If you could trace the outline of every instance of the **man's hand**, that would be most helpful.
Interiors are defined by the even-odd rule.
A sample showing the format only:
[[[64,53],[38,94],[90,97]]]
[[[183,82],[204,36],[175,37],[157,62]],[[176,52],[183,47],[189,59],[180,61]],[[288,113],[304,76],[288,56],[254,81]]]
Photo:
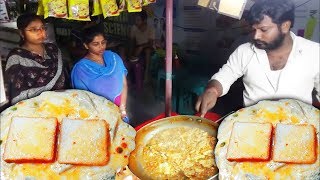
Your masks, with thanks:
[[[196,111],[199,112],[200,112],[201,117],[204,117],[208,110],[212,109],[215,105],[218,97],[220,97],[222,93],[222,86],[220,82],[216,80],[212,79],[214,80],[209,81],[208,85],[207,85],[206,89],[203,94],[199,96],[195,106]]]
[[[199,96],[197,101],[196,104],[195,108],[197,112],[200,112],[201,117],[204,117],[208,110],[209,110],[215,106],[218,96],[219,98],[217,91],[211,90],[206,90],[203,94]]]

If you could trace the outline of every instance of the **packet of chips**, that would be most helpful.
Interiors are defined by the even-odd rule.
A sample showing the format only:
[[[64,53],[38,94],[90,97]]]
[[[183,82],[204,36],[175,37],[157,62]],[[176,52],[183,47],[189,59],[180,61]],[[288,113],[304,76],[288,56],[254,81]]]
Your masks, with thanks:
[[[65,0],[43,0],[44,14],[44,16],[45,18],[50,17],[63,18],[67,18],[67,1]]]
[[[38,6],[37,13],[35,14],[42,16],[40,15],[44,15],[44,9],[43,4],[43,0],[39,0],[38,2]]]
[[[117,1],[118,7],[118,11],[121,12],[125,11],[126,9],[126,4],[125,0],[119,0]]]
[[[100,3],[104,18],[113,16],[117,16],[119,15],[118,6],[116,2],[116,0],[100,0]]]
[[[92,16],[96,16],[102,14],[102,9],[101,8],[100,1],[98,0],[93,0],[93,11]]]
[[[155,3],[157,1],[155,0],[143,0],[142,5],[145,6],[150,4],[151,3]]]
[[[142,10],[142,0],[127,0],[127,4],[128,12],[141,12]]]
[[[9,19],[7,8],[4,0],[0,0],[0,22],[3,23],[8,22],[10,21],[10,17]]]
[[[86,21],[90,21],[89,12],[89,1],[87,0],[70,0],[68,1],[69,19],[75,20]]]

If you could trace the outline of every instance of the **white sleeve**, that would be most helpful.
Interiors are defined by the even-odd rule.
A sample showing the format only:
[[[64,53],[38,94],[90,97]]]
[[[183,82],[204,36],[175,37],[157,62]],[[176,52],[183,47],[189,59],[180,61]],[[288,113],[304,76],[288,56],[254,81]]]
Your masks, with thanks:
[[[230,56],[226,64],[223,65],[222,68],[220,68],[218,72],[212,76],[211,80],[215,79],[221,83],[223,90],[222,94],[221,96],[225,95],[229,91],[230,87],[237,79],[243,75],[242,62],[243,61],[242,56],[243,52],[240,52],[244,50],[243,48],[237,48]]]

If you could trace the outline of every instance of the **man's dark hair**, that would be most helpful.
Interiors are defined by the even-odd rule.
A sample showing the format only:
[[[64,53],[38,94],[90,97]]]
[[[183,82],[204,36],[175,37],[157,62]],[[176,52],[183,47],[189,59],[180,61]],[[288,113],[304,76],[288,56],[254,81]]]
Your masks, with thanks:
[[[88,44],[93,41],[94,37],[98,35],[102,35],[106,40],[106,38],[104,34],[102,29],[101,31],[101,27],[97,25],[93,25],[95,26],[92,26],[88,28],[84,29],[82,37],[82,41],[87,44]]]
[[[144,10],[140,11],[142,12],[137,13],[137,16],[140,16],[143,21],[146,21],[148,17],[147,12]]]
[[[264,19],[264,16],[267,16],[271,18],[273,23],[280,25],[284,22],[286,21],[290,21],[291,23],[291,28],[293,27],[294,23],[294,16],[295,6],[292,0],[259,0],[252,6],[249,12],[247,19],[248,21],[251,25],[259,23]]]

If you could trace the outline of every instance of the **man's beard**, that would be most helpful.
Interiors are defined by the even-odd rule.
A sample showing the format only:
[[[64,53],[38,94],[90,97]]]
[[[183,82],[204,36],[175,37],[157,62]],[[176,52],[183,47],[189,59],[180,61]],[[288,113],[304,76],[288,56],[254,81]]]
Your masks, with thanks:
[[[274,50],[280,47],[282,44],[284,40],[285,36],[286,35],[280,32],[279,33],[279,34],[274,40],[269,43],[263,41],[257,40],[252,40],[254,45],[258,48],[260,49],[267,50]]]

